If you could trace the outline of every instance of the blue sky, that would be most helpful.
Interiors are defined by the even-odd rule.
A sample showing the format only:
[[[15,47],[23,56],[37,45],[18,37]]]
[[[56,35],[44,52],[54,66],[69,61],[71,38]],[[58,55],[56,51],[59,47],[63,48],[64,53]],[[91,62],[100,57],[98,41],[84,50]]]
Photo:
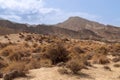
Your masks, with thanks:
[[[17,22],[33,24],[55,24],[59,22],[62,22],[67,19],[71,16],[78,16],[91,20],[99,22],[106,24],[110,24],[118,26],[120,26],[120,9],[119,11],[120,5],[120,0],[0,0],[0,18],[2,18],[10,20]]]

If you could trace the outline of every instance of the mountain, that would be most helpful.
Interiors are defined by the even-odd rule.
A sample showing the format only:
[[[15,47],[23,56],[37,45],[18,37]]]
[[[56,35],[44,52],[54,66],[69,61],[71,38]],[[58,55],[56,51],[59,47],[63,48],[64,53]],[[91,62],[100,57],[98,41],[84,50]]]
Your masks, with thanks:
[[[61,38],[61,36],[64,37],[76,38],[80,38],[80,35],[79,37],[78,32],[70,30],[69,30],[62,28],[57,27],[53,25],[34,25],[24,24],[16,23],[11,21],[5,20],[0,20],[0,35],[10,34],[15,33],[24,32],[37,33],[42,34],[55,35],[59,35]]]
[[[56,35],[62,37],[66,37],[78,39],[88,39],[86,40],[90,39],[94,40],[109,41],[120,41],[120,28],[118,27],[117,27],[110,25],[106,25],[102,24],[92,21],[82,18],[78,17],[70,17],[69,19],[62,23],[60,23],[56,25],[33,25],[17,23],[7,20],[0,19],[0,35],[10,34],[14,33],[25,32],[35,33],[51,35]]]
[[[109,25],[100,24],[100,23],[88,20],[83,18],[77,17],[70,17],[70,18],[62,23],[57,24],[58,27],[67,29],[72,30],[77,32],[81,32],[78,34],[83,35],[84,33],[85,37],[87,35],[88,36],[92,35],[90,36],[95,36],[95,35],[99,37],[101,37],[102,40],[120,40],[120,35],[119,37],[120,33],[120,28],[115,26]],[[88,32],[89,32],[89,34],[85,33]]]

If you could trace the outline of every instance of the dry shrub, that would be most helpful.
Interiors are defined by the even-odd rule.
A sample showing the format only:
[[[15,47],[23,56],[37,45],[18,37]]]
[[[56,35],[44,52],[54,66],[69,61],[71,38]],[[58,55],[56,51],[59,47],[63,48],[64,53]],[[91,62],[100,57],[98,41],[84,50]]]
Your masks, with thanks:
[[[28,35],[25,37],[25,41],[32,41],[32,35]]]
[[[51,67],[52,65],[52,64],[51,60],[47,59],[41,59],[40,61],[41,67]]]
[[[105,64],[110,63],[109,59],[104,55],[100,54],[95,54],[97,55],[94,55],[92,59],[93,63],[98,64]]]
[[[0,43],[0,49],[7,47],[9,44],[7,43]]]
[[[113,58],[112,61],[115,62],[119,62],[120,61],[120,57],[115,57],[117,58]]]
[[[6,67],[8,65],[5,61],[1,60],[0,61],[0,69]]]
[[[25,73],[23,72],[18,71],[14,70],[14,71],[9,72],[3,75],[3,79],[6,80],[13,80],[15,78],[22,77],[26,77]]]
[[[120,66],[120,64],[115,64],[112,66],[117,67],[119,68]]]
[[[79,47],[74,47],[75,52],[80,53],[78,54],[84,53],[84,50]]]
[[[114,52],[118,52],[119,54],[120,50],[120,43],[115,43],[117,44],[114,44],[113,50]]]
[[[27,65],[26,63],[25,70],[36,69],[41,67],[40,63],[41,62],[35,59],[31,59],[31,60]]]
[[[65,68],[60,68],[59,67],[58,72],[63,75],[65,74],[68,74],[69,73],[67,69]]]
[[[65,46],[58,44],[53,45],[55,44],[48,46],[48,48],[46,54],[50,60],[51,60],[53,64],[56,64],[60,62],[64,62],[68,61],[68,51],[63,47]]]
[[[8,46],[4,48],[0,51],[0,56],[4,56],[5,57],[9,56],[10,53],[14,52],[14,48],[13,50],[14,47],[12,46]]]
[[[23,47],[29,48],[31,46],[26,42],[24,42],[23,45]]]
[[[20,33],[18,34],[20,35],[19,38],[21,38],[21,39],[25,37],[24,34]]]
[[[81,63],[79,59],[73,59],[69,61],[68,61],[66,65],[66,67],[70,69],[74,74],[77,74],[79,70],[80,71],[82,68],[83,70],[84,64],[82,62]]]
[[[4,77],[3,76],[3,75],[0,71],[0,78]]]
[[[5,38],[9,38],[6,34],[4,37]]]
[[[98,54],[107,55],[108,51],[108,49],[104,46],[98,48],[94,51]]]
[[[93,63],[98,64],[106,64],[110,62],[108,58],[107,59],[108,49],[105,47],[107,46],[103,46],[98,48],[94,51],[97,52],[93,55],[92,59]]]
[[[110,67],[108,66],[106,66],[103,67],[105,70],[112,71]]]
[[[37,43],[33,43],[33,47],[36,48],[38,47],[38,44]]]
[[[25,70],[25,62],[15,61],[11,62],[10,62],[6,68],[5,66],[2,70],[3,73],[7,73],[15,70],[17,71],[24,72]]]
[[[35,53],[39,53],[43,50],[42,49],[39,45],[38,47],[34,48],[32,52]]]
[[[30,52],[29,48],[25,48],[21,45],[17,46],[17,45],[13,46],[8,46],[1,51],[0,54],[2,56],[3,56],[12,61],[15,61],[13,60],[17,61],[21,60],[21,58],[25,56],[25,57],[28,56],[29,56],[29,52]]]

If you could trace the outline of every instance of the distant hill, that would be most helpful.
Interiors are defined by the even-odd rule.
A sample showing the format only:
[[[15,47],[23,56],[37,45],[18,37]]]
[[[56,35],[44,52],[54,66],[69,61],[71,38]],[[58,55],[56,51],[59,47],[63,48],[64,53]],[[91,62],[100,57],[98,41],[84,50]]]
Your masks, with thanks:
[[[78,35],[78,32],[74,31],[61,28],[57,27],[53,25],[36,25],[32,26],[34,25],[22,24],[13,22],[6,20],[0,20],[0,35],[10,34],[14,33],[25,32],[36,33],[43,34],[54,35],[58,35],[64,37],[77,38],[81,37]],[[74,36],[75,35],[77,36]]]
[[[22,24],[13,22],[6,20],[4,20],[0,19],[0,35],[10,34],[14,33],[25,32],[37,33],[41,34],[56,35],[62,37],[68,37],[78,39],[90,39],[94,40],[109,41],[120,41],[120,28],[118,27],[117,27],[110,25],[106,25],[98,23],[99,22],[90,21],[86,19],[78,17],[70,17],[69,19],[62,23],[60,23],[56,25],[36,25],[32,26],[34,25]]]
[[[107,40],[120,40],[120,28],[115,26],[109,25],[100,24],[100,23],[88,20],[83,18],[77,17],[70,17],[69,19],[62,23],[57,24],[57,26],[60,26],[58,27],[63,28],[75,31],[80,32],[80,33],[83,37],[83,33],[85,37],[86,35],[89,36],[91,35],[94,36],[96,35],[97,36],[102,38],[100,39]],[[85,33],[88,32],[89,32],[89,34]],[[94,32],[94,35],[93,34]]]

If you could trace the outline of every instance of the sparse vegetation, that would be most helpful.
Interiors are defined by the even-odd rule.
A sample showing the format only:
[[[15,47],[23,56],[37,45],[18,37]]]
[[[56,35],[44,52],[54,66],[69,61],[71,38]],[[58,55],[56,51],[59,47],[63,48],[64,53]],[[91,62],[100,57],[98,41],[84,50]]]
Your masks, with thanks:
[[[57,37],[45,35],[29,34],[23,33],[19,33],[19,37],[23,40],[26,40],[22,42],[19,39],[19,43],[17,43],[17,40],[15,44],[13,41],[12,44],[8,43],[0,43],[0,76],[4,74],[8,74],[15,71],[18,73],[25,75],[25,74],[28,70],[35,69],[43,67],[50,67],[54,66],[63,67],[57,71],[61,73],[62,74],[69,74],[70,72],[70,71],[74,74],[80,73],[79,72],[83,69],[88,69],[88,65],[90,67],[92,66],[93,68],[94,64],[92,63],[102,64],[106,64],[110,63],[110,60],[111,60],[114,62],[119,62],[120,60],[118,53],[116,54],[115,55],[113,59],[110,59],[107,57],[109,54],[112,55],[112,53],[119,52],[119,46],[114,44],[112,48],[111,44],[105,44],[97,43],[93,41],[81,41],[66,39],[63,41],[62,41],[63,39]],[[106,66],[102,67],[106,70],[111,71],[110,67]],[[118,67],[118,69],[120,65],[119,64],[115,64],[114,67]],[[114,50],[114,46],[118,48]],[[40,44],[39,42],[40,39]],[[10,40],[12,41],[12,39]]]

